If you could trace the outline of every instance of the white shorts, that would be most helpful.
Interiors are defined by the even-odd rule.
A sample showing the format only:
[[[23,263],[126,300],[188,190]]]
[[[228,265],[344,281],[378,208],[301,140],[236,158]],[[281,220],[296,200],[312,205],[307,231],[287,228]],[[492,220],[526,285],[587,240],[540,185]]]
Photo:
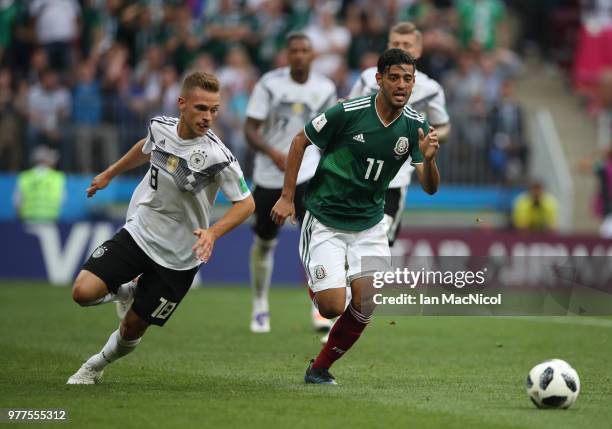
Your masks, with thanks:
[[[307,210],[302,225],[299,248],[301,259],[308,278],[309,286],[314,293],[329,289],[345,287],[354,279],[371,275],[376,271],[386,271],[390,269],[390,252],[386,232],[383,221],[364,231],[349,231],[332,228],[322,224]]]

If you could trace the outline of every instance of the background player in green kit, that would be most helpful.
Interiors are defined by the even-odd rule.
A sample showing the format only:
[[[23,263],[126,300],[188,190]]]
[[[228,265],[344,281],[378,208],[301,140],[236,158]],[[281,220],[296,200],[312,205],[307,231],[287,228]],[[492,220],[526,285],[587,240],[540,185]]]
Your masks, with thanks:
[[[372,288],[372,273],[361,269],[361,257],[389,259],[390,255],[386,232],[382,223],[384,207],[384,193],[403,163],[409,160],[415,165],[421,185],[428,194],[437,192],[440,179],[435,159],[439,146],[435,130],[431,129],[424,118],[406,105],[414,85],[415,64],[413,58],[400,49],[389,49],[379,57],[377,79],[380,89],[376,94],[339,103],[316,117],[294,138],[289,152],[282,194],[270,213],[275,223],[282,224],[289,217],[295,221],[294,195],[298,170],[306,147],[312,143],[324,150],[315,174],[308,184],[305,195],[306,214],[303,222],[300,243],[300,253],[314,298],[321,314],[326,318],[340,317],[331,331],[327,343],[316,358],[310,364],[305,375],[305,382],[319,384],[337,384],[328,370],[333,362],[343,356],[358,339],[370,320],[374,307],[365,304],[367,292]],[[353,298],[345,310],[347,279],[351,288]]]

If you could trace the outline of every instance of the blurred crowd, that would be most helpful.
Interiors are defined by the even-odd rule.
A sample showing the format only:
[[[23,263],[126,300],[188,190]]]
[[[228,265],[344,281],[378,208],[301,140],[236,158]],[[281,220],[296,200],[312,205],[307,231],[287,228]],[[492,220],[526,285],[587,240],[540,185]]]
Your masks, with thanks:
[[[285,65],[284,36],[291,30],[303,30],[311,37],[317,56],[312,67],[336,81],[340,97],[345,97],[362,69],[375,64],[379,54],[384,50],[389,27],[400,20],[412,20],[424,33],[424,54],[417,67],[444,85],[453,129],[447,148],[441,154],[446,183],[520,183],[524,178],[529,146],[523,128],[523,108],[513,95],[513,81],[521,71],[523,53],[534,51],[551,62],[570,64],[572,36],[561,39],[556,26],[570,22],[567,11],[580,6],[577,0],[513,0],[383,0],[375,2],[364,0],[325,1],[317,0],[0,0],[0,170],[16,171],[28,167],[34,148],[42,144],[59,151],[61,170],[90,173],[111,162],[144,135],[148,118],[158,114],[176,116],[176,102],[183,74],[194,68],[217,73],[223,88],[223,107],[216,129],[241,162],[248,173],[251,156],[242,131],[248,97],[259,75],[275,67]],[[580,23],[576,21],[573,35],[577,34]],[[608,0],[585,2],[598,5]],[[612,25],[612,19],[599,25]]]

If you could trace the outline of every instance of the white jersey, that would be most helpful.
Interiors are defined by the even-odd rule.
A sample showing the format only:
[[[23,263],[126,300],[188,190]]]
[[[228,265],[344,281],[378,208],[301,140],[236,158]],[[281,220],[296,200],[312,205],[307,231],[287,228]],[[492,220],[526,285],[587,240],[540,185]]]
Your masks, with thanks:
[[[286,154],[295,135],[302,130],[305,124],[311,120],[319,113],[334,105],[337,101],[336,85],[325,76],[310,71],[308,80],[302,84],[292,80],[288,66],[265,73],[256,84],[248,104],[246,116],[263,122],[262,135],[268,145]],[[255,155],[253,180],[255,184],[265,188],[278,189],[283,187],[284,175],[267,155],[260,152]],[[303,183],[313,176],[320,157],[317,149],[313,144],[306,149],[297,180],[297,184]]]
[[[425,117],[431,125],[436,126],[447,124],[449,121],[449,116],[447,112],[444,91],[439,83],[422,72],[415,71],[415,84],[409,100],[408,105]],[[353,98],[365,95],[370,95],[380,90],[376,80],[377,67],[372,67],[363,71],[359,78],[351,90],[348,98]],[[389,183],[389,188],[400,188],[409,185],[414,167],[407,162],[401,168],[393,180]]]
[[[235,158],[215,134],[209,130],[205,136],[185,141],[179,137],[177,131],[178,119],[161,116],[151,119],[143,153],[151,154],[149,170],[132,195],[124,228],[128,231],[138,245],[153,261],[167,268],[178,270],[191,269],[200,263],[191,249],[196,239],[192,232],[197,228],[209,228],[210,213],[219,188],[231,202],[243,200],[250,194],[239,165]]]

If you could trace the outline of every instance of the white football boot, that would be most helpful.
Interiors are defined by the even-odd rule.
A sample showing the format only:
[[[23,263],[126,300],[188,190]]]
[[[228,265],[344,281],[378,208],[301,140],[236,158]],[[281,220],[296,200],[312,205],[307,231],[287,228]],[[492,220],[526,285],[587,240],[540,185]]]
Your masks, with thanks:
[[[268,333],[271,331],[270,322],[270,316],[268,311],[264,311],[262,312],[254,312],[252,316],[250,327],[251,332],[256,333]]]
[[[102,381],[103,375],[104,370],[97,371],[95,370],[85,363],[79,368],[79,370],[75,373],[68,379],[66,384],[72,385],[81,384],[88,384],[86,385],[97,384]]]

